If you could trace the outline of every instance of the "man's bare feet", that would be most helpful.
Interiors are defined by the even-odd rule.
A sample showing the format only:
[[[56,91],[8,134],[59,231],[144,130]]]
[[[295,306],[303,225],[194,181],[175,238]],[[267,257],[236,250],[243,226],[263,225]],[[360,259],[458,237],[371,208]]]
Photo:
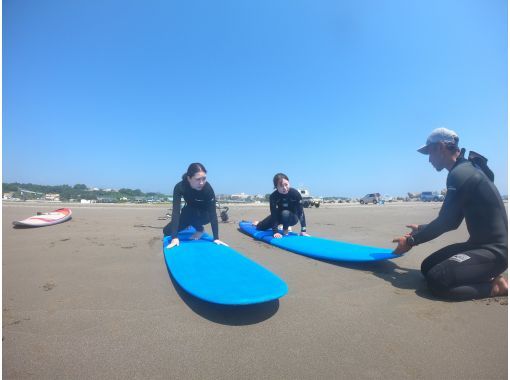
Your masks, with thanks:
[[[505,278],[501,275],[497,277],[492,281],[492,286],[491,295],[492,297],[501,296],[507,296],[508,294],[508,284]]]
[[[196,231],[191,237],[192,240],[199,240],[204,233],[204,231]]]
[[[259,222],[260,221],[253,221],[252,224],[253,226],[257,226]]]

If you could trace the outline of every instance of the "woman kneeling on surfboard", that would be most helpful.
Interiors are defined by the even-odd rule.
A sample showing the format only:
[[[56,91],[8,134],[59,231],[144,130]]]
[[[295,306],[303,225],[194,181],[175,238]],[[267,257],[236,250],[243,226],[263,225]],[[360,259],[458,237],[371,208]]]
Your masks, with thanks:
[[[256,221],[252,223],[257,227],[257,230],[265,230],[272,228],[274,238],[280,238],[282,237],[278,230],[278,225],[282,223],[284,236],[288,234],[289,227],[295,225],[299,221],[301,225],[301,236],[309,236],[306,232],[306,222],[302,202],[302,195],[295,189],[290,187],[289,179],[284,173],[277,173],[273,179],[273,183],[276,190],[270,195],[270,215],[260,222]]]
[[[214,190],[206,180],[206,168],[200,163],[192,163],[188,168],[187,172],[182,176],[182,180],[174,186],[173,199],[172,218],[170,223],[164,227],[163,232],[164,236],[172,236],[171,242],[166,248],[171,248],[179,245],[178,232],[192,225],[196,230],[191,239],[198,240],[204,232],[204,225],[210,223],[212,230],[215,244],[228,245],[219,240],[218,225],[218,220],[216,212],[216,202]],[[185,201],[185,206],[181,209],[181,196]]]

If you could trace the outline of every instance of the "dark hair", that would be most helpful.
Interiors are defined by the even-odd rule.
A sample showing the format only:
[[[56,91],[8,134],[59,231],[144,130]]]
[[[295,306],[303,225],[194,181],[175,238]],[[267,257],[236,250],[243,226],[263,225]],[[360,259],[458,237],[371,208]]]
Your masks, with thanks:
[[[458,138],[456,138],[455,141],[455,143],[445,143],[446,148],[451,152],[455,152],[460,151],[460,148],[458,146]]]
[[[188,177],[193,177],[196,173],[201,172],[207,173],[207,171],[204,166],[200,163],[194,163],[190,164],[187,170],[187,172],[182,175],[182,179],[185,180],[187,176]]]
[[[460,151],[460,149],[458,146],[459,141],[459,137],[455,135],[453,138],[453,140],[455,141],[446,143],[446,147],[449,151],[453,152]]]
[[[282,179],[287,179],[285,180],[289,181],[289,178],[283,173],[277,173],[273,178],[274,189],[275,188],[277,188],[277,186]]]

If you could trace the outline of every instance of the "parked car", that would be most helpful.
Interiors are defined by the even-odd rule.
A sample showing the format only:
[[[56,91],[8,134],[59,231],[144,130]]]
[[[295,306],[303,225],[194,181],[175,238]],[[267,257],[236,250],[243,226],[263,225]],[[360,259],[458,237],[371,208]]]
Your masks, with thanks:
[[[303,207],[306,208],[315,206],[317,209],[320,205],[321,201],[321,199],[312,197],[307,189],[298,189],[298,190],[302,196]]]
[[[420,198],[421,201],[428,202],[434,201],[436,202],[440,201],[444,201],[444,195],[443,195],[438,192],[426,191],[421,193]]]
[[[380,193],[371,193],[366,195],[360,199],[360,204],[366,204],[371,203],[376,204],[379,202],[381,195],[380,197]]]
[[[314,198],[310,196],[307,196],[302,198],[302,203],[304,208],[313,207],[314,205],[317,209],[319,207],[321,202],[320,199],[314,199]]]

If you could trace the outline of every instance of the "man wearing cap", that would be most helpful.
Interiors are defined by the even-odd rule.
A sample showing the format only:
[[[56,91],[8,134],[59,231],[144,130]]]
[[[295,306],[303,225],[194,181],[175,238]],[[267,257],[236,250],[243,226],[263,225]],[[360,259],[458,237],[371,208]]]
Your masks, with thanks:
[[[492,172],[485,166],[486,174],[475,162],[464,158],[464,149],[460,150],[458,146],[459,138],[455,132],[444,128],[439,128],[434,130],[428,138],[426,144],[417,151],[423,154],[427,154],[432,165],[438,172],[446,168],[449,172],[447,179],[447,192],[444,202],[437,218],[426,225],[408,225],[412,232],[393,240],[398,244],[394,252],[399,255],[407,252],[414,246],[430,241],[444,233],[458,228],[464,218],[470,236],[467,242],[450,245],[432,254],[423,261],[421,269],[432,292],[438,296],[454,300],[463,300],[505,295],[508,293],[508,283],[501,274],[507,269],[508,239],[508,219],[502,199],[490,176]]]

